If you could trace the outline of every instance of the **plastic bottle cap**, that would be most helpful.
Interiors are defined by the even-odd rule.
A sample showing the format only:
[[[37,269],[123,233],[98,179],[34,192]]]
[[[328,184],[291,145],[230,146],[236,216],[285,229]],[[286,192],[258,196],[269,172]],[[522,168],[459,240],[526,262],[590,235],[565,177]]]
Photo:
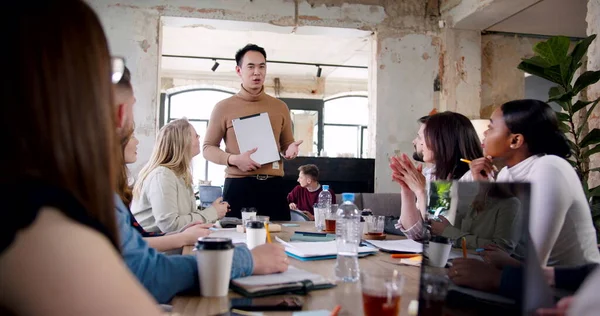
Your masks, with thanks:
[[[345,201],[349,201],[354,202],[355,197],[354,193],[343,193],[342,195],[342,199],[345,203]]]
[[[329,189],[329,185],[322,185],[323,192],[324,191],[328,191]]]

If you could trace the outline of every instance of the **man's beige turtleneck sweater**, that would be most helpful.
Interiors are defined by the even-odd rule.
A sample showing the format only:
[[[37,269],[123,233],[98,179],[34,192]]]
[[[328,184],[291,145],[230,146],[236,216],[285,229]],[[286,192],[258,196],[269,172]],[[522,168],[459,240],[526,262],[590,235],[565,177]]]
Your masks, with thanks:
[[[203,156],[211,162],[222,165],[228,165],[228,157],[233,154],[240,154],[239,147],[232,123],[233,119],[260,113],[267,112],[270,120],[276,143],[280,152],[284,152],[290,144],[294,142],[292,130],[292,124],[288,107],[284,102],[268,95],[264,91],[264,87],[259,94],[252,94],[242,87],[238,93],[217,103],[214,108],[204,137],[203,150]],[[263,175],[284,176],[283,163],[281,159],[278,163],[278,169],[273,169],[273,163],[269,163],[252,172],[245,172],[234,166],[229,165],[226,169],[226,178],[239,178],[259,174]],[[225,151],[219,148],[222,138],[225,142]]]

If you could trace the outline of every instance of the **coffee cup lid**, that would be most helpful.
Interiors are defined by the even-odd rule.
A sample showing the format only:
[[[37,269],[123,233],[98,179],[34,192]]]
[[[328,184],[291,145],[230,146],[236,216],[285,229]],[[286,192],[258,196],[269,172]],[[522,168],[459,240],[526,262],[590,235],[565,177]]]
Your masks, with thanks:
[[[197,250],[226,250],[234,248],[231,238],[215,237],[203,237],[198,239],[195,248]]]
[[[440,243],[444,244],[448,244],[452,242],[451,241],[449,238],[442,236],[432,236],[430,240],[430,242]]]
[[[246,224],[246,228],[257,229],[261,229],[265,227],[264,224],[264,222],[260,221],[248,221]]]

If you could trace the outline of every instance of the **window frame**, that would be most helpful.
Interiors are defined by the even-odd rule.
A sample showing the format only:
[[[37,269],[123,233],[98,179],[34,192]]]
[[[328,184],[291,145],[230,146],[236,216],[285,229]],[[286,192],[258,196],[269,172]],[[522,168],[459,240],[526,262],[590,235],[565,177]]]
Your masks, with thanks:
[[[179,94],[200,91],[208,91],[223,92],[232,95],[236,94],[233,92],[228,90],[216,88],[191,88],[175,91],[170,93],[166,92],[162,92],[160,96],[159,117],[159,129],[176,118],[171,117],[171,97],[175,96]],[[204,182],[208,180],[209,166],[209,161],[203,158],[205,161],[205,165],[203,178]],[[202,119],[185,117],[191,122],[205,122],[208,127],[209,119]]]
[[[345,94],[343,95],[336,96],[329,98],[323,100],[323,134],[324,132],[325,126],[353,127],[357,127],[357,133],[359,133],[357,140],[359,141],[357,148],[358,151],[355,156],[359,159],[366,159],[369,157],[363,157],[363,152],[365,141],[363,136],[363,132],[365,129],[368,130],[368,125],[356,124],[351,124],[329,123],[325,123],[325,108],[327,102],[339,99],[346,98],[355,98],[357,97],[362,98],[366,98],[368,101],[368,96],[363,94]],[[322,147],[324,149],[324,143]]]

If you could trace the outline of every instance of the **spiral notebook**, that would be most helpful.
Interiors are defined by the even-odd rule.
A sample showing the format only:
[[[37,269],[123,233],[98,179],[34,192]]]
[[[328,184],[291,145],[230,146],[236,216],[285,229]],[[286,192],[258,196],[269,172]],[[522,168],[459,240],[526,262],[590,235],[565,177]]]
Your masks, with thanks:
[[[313,273],[297,268],[293,266],[289,266],[287,272],[267,275],[255,275],[231,280],[231,288],[235,291],[247,297],[256,297],[289,293],[296,294],[305,294],[311,291],[315,290],[331,288],[335,286],[333,282],[318,274]]]

